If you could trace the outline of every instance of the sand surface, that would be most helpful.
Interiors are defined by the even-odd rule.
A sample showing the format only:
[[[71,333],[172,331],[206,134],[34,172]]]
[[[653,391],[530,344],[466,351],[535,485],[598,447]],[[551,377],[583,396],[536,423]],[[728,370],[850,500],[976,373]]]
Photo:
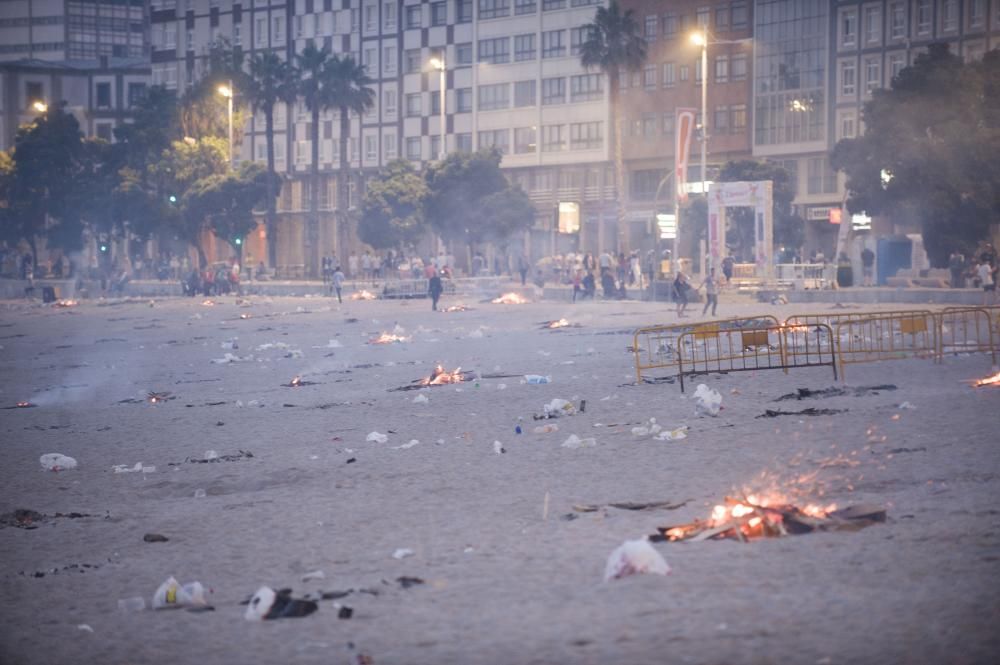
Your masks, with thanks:
[[[899,389],[866,396],[773,402],[794,389],[836,386],[829,368],[714,375],[701,380],[722,393],[724,409],[717,418],[699,417],[676,385],[636,385],[630,346],[634,327],[677,320],[665,305],[638,302],[499,306],[459,297],[472,311],[434,314],[423,301],[332,302],[319,298],[253,298],[249,308],[226,296],[209,308],[198,298],[59,309],[10,303],[0,310],[0,406],[30,399],[38,408],[0,410],[0,514],[24,508],[48,515],[33,528],[0,527],[4,603],[0,609],[0,664],[102,663],[430,663],[485,664],[522,663],[996,663],[1000,650],[1000,388],[972,388],[967,381],[991,373],[984,355],[851,366],[847,386],[895,384]],[[604,583],[606,557],[623,541],[702,516],[734,490],[774,483],[784,491],[842,505],[870,502],[888,507],[889,522],[852,533],[822,533],[742,544],[730,541],[654,545],[674,569],[669,576],[639,575]],[[354,589],[307,618],[254,623],[243,620],[243,601],[262,585],[293,588],[296,595]],[[215,612],[119,610],[118,599],[146,597],[169,575],[210,586]],[[430,373],[436,363],[490,375],[518,375],[415,391],[392,391]],[[532,415],[554,397],[588,401],[585,414],[559,419],[559,432],[534,434]],[[652,417],[667,427],[689,425],[688,439],[673,442],[634,438],[629,430]],[[574,504],[665,500],[682,506],[675,509],[574,511]],[[829,304],[800,308],[724,303],[720,315],[829,310]],[[848,410],[832,416],[756,419],[766,409],[811,407]],[[52,451],[75,457],[80,467],[59,473],[42,471],[38,456]],[[412,340],[387,346],[368,345],[367,339],[399,325]],[[210,451],[253,458],[204,464],[184,462]],[[593,448],[562,448],[570,434],[597,438]],[[580,326],[553,333],[537,324],[562,317]],[[155,473],[114,473],[115,464],[156,466]],[[155,405],[143,399],[148,391],[170,391],[172,399]],[[526,385],[519,375],[552,375],[548,385]],[[335,601],[353,608],[352,619],[339,619]],[[283,388],[297,374],[314,386]],[[389,435],[385,443],[365,442],[372,430]],[[404,575],[425,581],[405,589],[397,580]],[[228,353],[253,360],[216,365]],[[169,542],[143,542],[146,533],[163,534]],[[313,570],[326,577],[302,581]]]

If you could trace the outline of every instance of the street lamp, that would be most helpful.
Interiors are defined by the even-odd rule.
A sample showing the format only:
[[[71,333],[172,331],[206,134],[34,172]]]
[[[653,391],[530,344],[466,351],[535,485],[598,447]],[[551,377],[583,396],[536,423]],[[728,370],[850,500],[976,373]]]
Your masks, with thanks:
[[[229,156],[230,165],[232,168],[234,159],[233,140],[233,99],[234,93],[231,80],[228,85],[220,85],[218,88],[218,93],[227,99],[228,105],[228,128]]]
[[[691,33],[691,43],[701,47],[701,117],[700,176],[702,193],[707,197],[706,170],[708,136],[707,131],[707,84],[708,80],[707,51],[709,43],[707,29],[706,31]]]
[[[440,57],[435,57],[430,59],[429,63],[432,68],[439,71],[440,103],[440,134],[439,159],[444,160],[446,153],[445,139],[446,133],[446,65],[443,52]]]
[[[36,101],[32,104],[32,108],[36,111],[40,113],[46,113],[48,109],[48,105],[41,101]]]

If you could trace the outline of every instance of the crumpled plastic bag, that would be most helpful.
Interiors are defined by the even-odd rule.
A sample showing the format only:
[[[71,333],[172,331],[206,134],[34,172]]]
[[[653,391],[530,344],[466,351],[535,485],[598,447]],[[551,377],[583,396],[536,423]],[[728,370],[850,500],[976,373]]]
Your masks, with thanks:
[[[78,466],[77,462],[74,458],[58,453],[49,453],[42,455],[39,459],[40,464],[45,470],[58,472],[64,470],[74,469]]]
[[[664,430],[652,438],[662,441],[679,440],[687,438],[687,434],[688,426],[681,426],[672,430]]]
[[[651,417],[646,425],[634,427],[631,430],[632,435],[637,438],[642,437],[656,435],[663,429],[656,421],[655,417]]]
[[[151,605],[153,609],[159,609],[189,607],[205,607],[209,605],[206,595],[206,590],[200,582],[189,583],[182,586],[175,578],[171,576],[159,586],[153,596]]]
[[[625,541],[610,554],[606,564],[604,580],[619,579],[628,575],[649,573],[653,574],[666,575],[671,572],[671,568],[657,550],[645,539]]]
[[[572,415],[576,413],[576,407],[569,401],[564,399],[556,398],[543,406],[543,413],[546,418],[554,418],[567,415]]]
[[[693,397],[696,403],[696,413],[699,415],[717,416],[721,408],[722,396],[718,391],[711,389],[705,384],[699,384],[696,389]]]
[[[376,431],[367,434],[366,441],[371,442],[381,443],[385,443],[388,439],[387,435],[380,433]]]
[[[561,447],[572,449],[576,449],[586,447],[596,447],[596,439],[591,437],[581,439],[575,434],[571,434],[561,445]]]

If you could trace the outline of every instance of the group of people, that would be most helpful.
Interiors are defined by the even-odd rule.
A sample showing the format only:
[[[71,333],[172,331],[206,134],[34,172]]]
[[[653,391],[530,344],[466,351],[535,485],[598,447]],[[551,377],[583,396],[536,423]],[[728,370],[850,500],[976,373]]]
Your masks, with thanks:
[[[996,251],[991,242],[985,242],[980,244],[974,256],[969,261],[961,252],[953,251],[950,256],[948,265],[951,277],[951,288],[964,288],[971,281],[974,286],[983,290],[983,305],[997,304],[1000,300],[997,295],[997,284],[1000,277]]]

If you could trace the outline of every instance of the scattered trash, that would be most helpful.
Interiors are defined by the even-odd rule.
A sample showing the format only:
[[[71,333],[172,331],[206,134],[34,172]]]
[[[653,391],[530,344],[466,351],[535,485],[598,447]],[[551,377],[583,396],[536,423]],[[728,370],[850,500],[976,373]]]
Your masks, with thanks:
[[[156,467],[151,465],[149,466],[144,466],[141,462],[137,462],[134,466],[130,467],[127,465],[114,465],[112,469],[114,473],[130,473],[134,472],[153,473],[156,471]]]
[[[398,560],[412,556],[415,554],[414,550],[407,548],[399,548],[394,551],[392,557]]]
[[[366,440],[368,442],[385,443],[388,439],[387,435],[374,431],[367,435]]]
[[[168,542],[169,539],[165,536],[161,534],[153,533],[146,533],[143,538],[144,542],[150,543],[157,542]]]
[[[856,397],[873,395],[877,395],[883,391],[889,391],[896,390],[898,386],[891,384],[884,384],[872,386],[862,386],[853,388],[845,387],[832,387],[824,389],[816,389],[800,388],[794,393],[789,393],[779,397],[774,401],[783,401],[792,399],[799,400],[810,398],[822,398],[851,395]]]
[[[408,449],[413,447],[419,444],[419,440],[415,439],[412,439],[408,442],[392,448],[395,450]]]
[[[311,580],[320,579],[325,579],[325,575],[324,571],[320,570],[315,570],[304,574],[301,579],[302,582],[306,582]]]
[[[353,615],[353,608],[346,606],[335,604],[338,609],[338,619],[350,619]]]
[[[721,404],[722,398],[720,393],[710,388],[704,384],[699,384],[693,396],[696,402],[696,413],[699,415],[717,416],[721,408]]]
[[[194,498],[204,498],[208,495],[207,494],[205,489],[196,489],[194,493]]]
[[[77,462],[74,458],[58,453],[50,453],[40,456],[39,461],[44,470],[56,472],[66,470],[74,469],[78,466]]]
[[[418,403],[425,404],[429,402],[429,398],[423,394],[418,394],[413,398],[412,403]]]
[[[559,430],[558,424],[553,423],[549,424],[536,426],[533,430],[534,433],[549,433],[554,432]]]
[[[402,588],[407,589],[417,585],[420,585],[425,583],[423,579],[415,577],[402,576],[395,579],[400,584]]]
[[[572,449],[587,447],[592,447],[596,446],[596,438],[584,438],[582,439],[575,434],[571,434],[561,445],[561,447]]]
[[[577,410],[575,406],[569,401],[564,399],[556,398],[543,406],[543,413],[534,415],[534,420],[557,418],[563,416],[576,414]]]
[[[211,463],[232,462],[255,458],[254,454],[248,451],[238,450],[237,454],[218,455],[213,449],[205,452],[205,458],[194,458],[188,457],[182,462],[178,462],[168,463],[168,466],[178,466],[184,463]]]
[[[269,587],[263,586],[250,598],[244,618],[249,621],[268,620],[284,618],[294,618],[308,616],[318,610],[318,605],[315,601],[300,599],[292,599],[291,594],[291,589],[283,589],[276,592]]]
[[[847,409],[819,409],[812,407],[797,411],[787,411],[766,409],[764,413],[755,418],[772,418],[782,416],[813,416],[834,415],[847,412]]]
[[[908,401],[905,401],[898,405],[898,408],[902,410],[916,410],[917,407]]]
[[[506,451],[501,442],[496,439],[493,444],[493,447],[495,454],[500,455],[506,453]]]
[[[682,440],[687,438],[687,434],[688,426],[682,426],[672,430],[664,430],[654,437],[657,440],[665,441],[674,440]]]
[[[239,338],[235,337],[222,342],[220,346],[224,350],[239,350],[238,339]]]
[[[210,361],[214,364],[226,364],[244,362],[251,362],[255,358],[251,355],[241,357],[227,352],[222,359],[213,359]]]
[[[651,417],[647,424],[631,428],[631,433],[633,437],[639,438],[658,434],[663,429],[656,421],[655,417]]]
[[[607,507],[625,510],[636,511],[659,509],[670,510],[674,510],[683,507],[689,503],[690,499],[677,503],[673,503],[669,501],[647,502],[616,502],[605,504],[573,504],[573,510],[580,512],[595,512]]]
[[[646,539],[627,541],[613,551],[608,558],[606,566],[604,580],[618,579],[633,574],[653,574],[666,575],[670,573],[671,569],[660,553]]]
[[[92,627],[87,624],[78,624],[77,629],[85,632],[94,633],[94,631]]]
[[[545,376],[533,374],[529,374],[524,376],[525,383],[530,384],[544,384],[551,383],[551,376]]]
[[[172,575],[160,585],[154,594],[151,605],[152,609],[159,609],[189,607],[205,607],[209,605],[205,595],[206,591],[202,584],[196,581],[182,586]]]

